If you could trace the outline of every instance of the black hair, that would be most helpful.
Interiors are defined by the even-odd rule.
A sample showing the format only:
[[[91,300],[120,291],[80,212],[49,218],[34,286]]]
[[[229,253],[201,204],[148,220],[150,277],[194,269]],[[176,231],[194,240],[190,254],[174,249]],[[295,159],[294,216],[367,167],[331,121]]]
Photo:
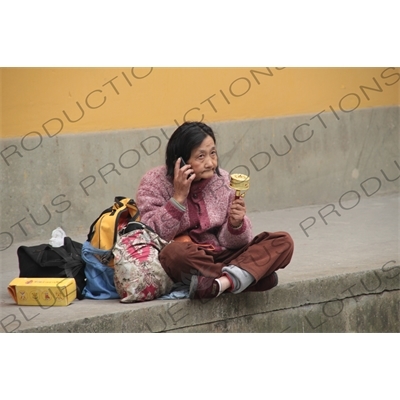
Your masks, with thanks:
[[[210,136],[216,145],[216,139],[213,130],[206,124],[199,122],[185,122],[175,130],[168,142],[166,150],[166,158],[167,176],[172,177],[173,179],[176,160],[181,156],[186,163],[191,155],[193,149],[199,146],[207,136]],[[221,176],[218,165],[215,172],[220,176]]]

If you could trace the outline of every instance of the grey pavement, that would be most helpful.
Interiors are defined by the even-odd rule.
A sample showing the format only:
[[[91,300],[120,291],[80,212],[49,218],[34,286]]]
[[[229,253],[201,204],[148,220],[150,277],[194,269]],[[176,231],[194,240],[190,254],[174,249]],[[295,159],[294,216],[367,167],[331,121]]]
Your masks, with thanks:
[[[395,193],[388,195],[362,196],[351,199],[347,202],[316,205],[248,214],[252,221],[255,234],[262,231],[287,231],[293,236],[295,249],[292,261],[286,268],[278,272],[280,285],[362,271],[390,268],[400,264],[400,195]],[[21,307],[16,305],[7,292],[7,284],[18,275],[18,262],[16,254],[17,248],[23,243],[14,243],[10,248],[0,253],[1,271],[1,288],[0,333],[28,329],[46,325],[104,315],[115,314],[131,309],[150,308],[166,300],[156,300],[149,302],[134,304],[122,304],[115,300],[75,300],[69,307],[54,307],[47,309],[36,307]],[[82,242],[86,239],[86,235],[81,233],[65,232],[75,240]],[[44,242],[32,240],[23,245],[36,245]],[[49,232],[49,240],[52,230],[57,227],[52,227]]]

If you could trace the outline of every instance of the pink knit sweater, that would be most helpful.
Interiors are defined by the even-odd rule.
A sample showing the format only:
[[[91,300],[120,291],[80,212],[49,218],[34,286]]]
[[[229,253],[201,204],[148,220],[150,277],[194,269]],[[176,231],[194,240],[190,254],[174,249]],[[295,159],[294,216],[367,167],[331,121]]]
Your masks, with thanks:
[[[171,200],[174,193],[173,181],[166,175],[166,166],[161,166],[152,169],[143,176],[140,182],[136,196],[136,201],[140,211],[142,221],[150,226],[163,238],[168,241],[183,233],[188,233],[193,242],[201,244],[211,244],[219,251],[229,248],[234,249],[242,247],[251,241],[253,237],[251,223],[246,215],[242,227],[235,229],[228,224],[228,212],[235,195],[235,191],[229,188],[229,176],[228,172],[220,169],[222,177],[216,174],[210,179],[193,182],[188,196],[182,209]]]

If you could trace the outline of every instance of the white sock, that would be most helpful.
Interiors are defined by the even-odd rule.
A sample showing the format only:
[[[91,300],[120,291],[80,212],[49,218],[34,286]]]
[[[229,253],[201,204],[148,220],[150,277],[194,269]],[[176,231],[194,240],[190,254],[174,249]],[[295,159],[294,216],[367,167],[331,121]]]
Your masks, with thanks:
[[[215,279],[217,282],[219,286],[219,291],[217,297],[221,295],[222,293],[222,285],[220,281],[218,280],[220,279]]]

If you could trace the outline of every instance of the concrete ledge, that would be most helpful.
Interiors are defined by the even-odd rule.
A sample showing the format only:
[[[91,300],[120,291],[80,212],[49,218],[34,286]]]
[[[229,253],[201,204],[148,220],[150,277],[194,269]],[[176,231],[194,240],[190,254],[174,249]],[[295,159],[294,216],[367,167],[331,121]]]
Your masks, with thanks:
[[[350,208],[347,203],[342,203],[343,209],[333,203],[341,213],[331,213],[325,220],[326,224],[319,218],[320,210],[325,209],[325,205],[311,206],[249,214],[253,224],[254,232],[284,230],[292,235],[295,245],[295,249],[292,261],[285,269],[278,271],[279,285],[270,291],[262,293],[243,293],[239,295],[226,294],[217,299],[202,301],[179,300],[171,301],[159,300],[135,304],[122,304],[117,300],[75,300],[69,307],[21,307],[16,305],[7,292],[7,284],[18,275],[17,242],[0,254],[0,333],[19,332],[400,332],[399,320],[400,280],[400,245],[399,212],[400,198],[398,194],[382,196],[377,195],[362,199],[357,206]],[[300,226],[300,222],[315,216],[316,223],[304,233]],[[74,239],[80,242],[84,241],[85,237],[66,232]],[[44,241],[29,241],[24,245],[35,245]]]
[[[372,270],[298,282],[294,284],[285,284],[263,293],[244,293],[240,295],[225,294],[221,298],[201,301],[179,300],[170,301],[160,300],[145,304],[120,306],[121,311],[59,323],[28,328],[20,327],[15,332],[134,332],[138,333],[161,332],[196,332],[201,333],[212,332],[269,332],[273,333],[286,332],[400,332],[399,307],[400,286],[397,271]],[[80,306],[79,302],[72,307]]]

